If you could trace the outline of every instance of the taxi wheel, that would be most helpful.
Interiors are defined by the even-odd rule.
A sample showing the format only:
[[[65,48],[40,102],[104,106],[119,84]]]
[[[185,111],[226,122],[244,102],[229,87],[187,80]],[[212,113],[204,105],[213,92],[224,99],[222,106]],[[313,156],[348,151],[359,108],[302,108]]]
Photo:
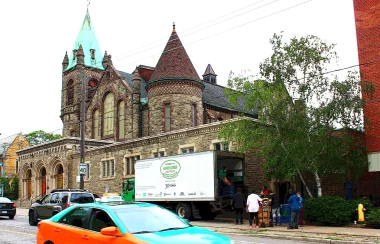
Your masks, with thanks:
[[[37,217],[36,219],[35,214],[33,210],[31,212],[30,210],[28,215],[29,219],[29,224],[33,226],[37,225]]]
[[[181,218],[187,219],[190,219],[191,217],[191,207],[186,203],[180,203],[177,205],[176,212]]]

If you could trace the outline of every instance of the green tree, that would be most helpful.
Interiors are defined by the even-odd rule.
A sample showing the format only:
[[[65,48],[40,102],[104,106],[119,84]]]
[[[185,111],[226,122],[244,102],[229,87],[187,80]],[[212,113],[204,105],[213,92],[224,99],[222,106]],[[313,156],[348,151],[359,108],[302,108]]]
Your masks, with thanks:
[[[352,177],[359,177],[368,166],[366,148],[357,131],[363,128],[362,110],[365,104],[361,96],[362,91],[370,97],[374,90],[373,84],[361,80],[358,72],[348,72],[345,79],[339,80],[337,76],[328,73],[325,66],[337,58],[333,45],[328,45],[317,37],[310,35],[298,38],[292,38],[289,43],[284,42],[282,35],[275,34],[270,40],[272,46],[273,54],[259,65],[259,73],[257,77],[244,73],[236,76],[231,72],[226,91],[230,103],[236,106],[239,99],[245,101],[245,111],[257,111],[258,120],[246,119],[241,119],[234,122],[228,122],[223,125],[219,137],[225,140],[233,140],[237,142],[239,151],[245,152],[254,148],[264,159],[264,169],[267,177],[271,177],[276,180],[283,179],[291,180],[295,176],[299,176],[305,186],[310,197],[313,197],[305,181],[305,174],[312,174],[317,188],[318,196],[322,196],[322,187],[321,182],[324,176],[332,173],[344,178],[348,173]]]
[[[25,137],[31,146],[32,146],[45,143],[46,142],[62,138],[63,137],[59,134],[48,133],[42,130],[37,130],[39,131],[34,131],[25,135]]]

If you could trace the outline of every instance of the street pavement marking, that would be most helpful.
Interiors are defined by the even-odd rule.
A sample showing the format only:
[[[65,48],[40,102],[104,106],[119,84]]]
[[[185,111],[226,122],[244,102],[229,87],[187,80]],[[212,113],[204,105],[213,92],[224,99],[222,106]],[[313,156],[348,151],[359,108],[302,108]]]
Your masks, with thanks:
[[[20,234],[32,236],[36,236],[36,234],[32,234],[23,232],[12,231],[4,229],[0,229],[0,231],[8,232],[18,234]]]

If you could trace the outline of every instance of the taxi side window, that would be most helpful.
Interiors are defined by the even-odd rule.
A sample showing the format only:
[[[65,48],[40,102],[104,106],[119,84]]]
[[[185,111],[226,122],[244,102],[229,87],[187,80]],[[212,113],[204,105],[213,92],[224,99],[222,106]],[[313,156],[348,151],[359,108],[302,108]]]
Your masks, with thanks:
[[[107,227],[116,226],[111,218],[108,214],[108,213],[102,210],[98,209],[93,209],[91,213],[89,225],[89,229],[93,231],[100,232],[101,229]]]
[[[80,207],[74,209],[62,217],[58,222],[61,223],[77,227],[84,228],[84,226],[89,210],[89,208]]]
[[[51,195],[49,194],[47,195],[43,198],[41,202],[43,204],[51,202],[50,201]]]
[[[50,203],[57,203],[58,201],[59,195],[60,194],[57,193],[53,194],[50,200]]]

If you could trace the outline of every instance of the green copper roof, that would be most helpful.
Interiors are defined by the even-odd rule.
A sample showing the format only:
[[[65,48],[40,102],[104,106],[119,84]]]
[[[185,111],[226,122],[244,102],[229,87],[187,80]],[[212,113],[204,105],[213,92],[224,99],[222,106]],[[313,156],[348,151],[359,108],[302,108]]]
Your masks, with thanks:
[[[76,39],[73,49],[70,54],[69,63],[65,71],[71,69],[76,66],[77,62],[77,58],[73,59],[73,50],[78,50],[80,45],[82,45],[83,51],[85,56],[84,59],[84,64],[85,66],[99,69],[104,70],[102,63],[103,57],[93,28],[88,10],[87,12],[82,25],[79,33]],[[94,58],[92,58],[91,49],[95,49]]]

